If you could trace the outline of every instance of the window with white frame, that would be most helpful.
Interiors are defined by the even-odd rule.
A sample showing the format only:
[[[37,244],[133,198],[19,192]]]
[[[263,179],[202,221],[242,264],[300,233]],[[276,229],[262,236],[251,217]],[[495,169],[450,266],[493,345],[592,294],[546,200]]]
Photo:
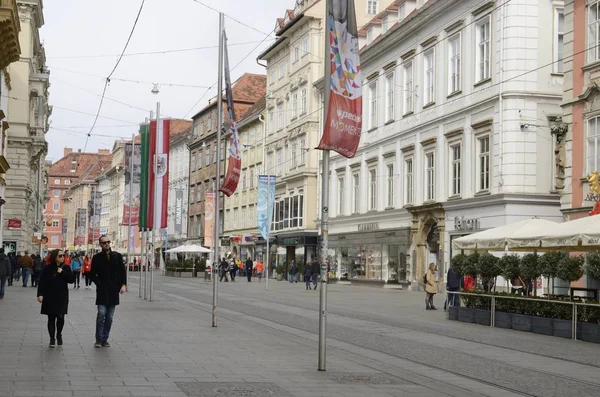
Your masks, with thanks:
[[[60,197],[61,195],[61,190],[56,189],[54,190],[53,191],[53,196],[56,197]]]
[[[242,172],[242,190],[246,190],[247,188],[247,172],[248,171],[244,170]]]
[[[478,191],[488,191],[490,188],[490,135],[486,135],[477,138],[477,142],[478,148],[477,147],[478,163],[477,168],[478,174]]]
[[[246,207],[242,207],[241,210],[241,216],[240,220],[241,226],[240,224],[241,229],[245,229],[246,227],[247,215],[247,211]]]
[[[197,164],[197,168],[200,169],[202,168],[202,159],[203,159],[202,155],[202,151],[199,151],[198,154]]]
[[[448,74],[448,94],[452,94],[461,90],[461,34],[459,33],[450,38],[448,41],[448,55],[449,59]]]
[[[450,146],[450,161],[451,159],[450,170],[451,181],[450,196],[460,196],[461,192],[462,168],[462,146],[459,142]]]
[[[377,174],[376,169],[370,169],[369,172],[369,210],[376,210],[377,208]]]
[[[342,177],[338,179],[338,214],[340,215],[344,215],[344,178]]]
[[[306,161],[306,138],[302,138],[300,141],[300,159],[299,163],[300,165],[304,165]]]
[[[279,65],[279,74],[278,78],[279,80],[283,79],[285,75],[285,71],[286,65],[284,61],[281,61]]]
[[[476,30],[476,83],[490,78],[490,58],[491,54],[490,41],[490,18],[488,17],[478,23],[475,28]]]
[[[196,169],[196,152],[192,152],[190,158],[190,169],[191,171],[195,171]]]
[[[309,51],[309,38],[308,36],[304,36],[302,40],[302,56],[305,56]]]
[[[277,175],[281,175],[281,173],[283,166],[283,152],[282,150],[278,150],[277,153]]]
[[[395,120],[394,102],[395,98],[395,93],[394,74],[393,72],[386,75],[386,99],[385,116],[386,122]]]
[[[596,1],[588,5],[588,63],[594,62],[600,60],[600,1]]]
[[[276,79],[276,71],[275,67],[271,67],[273,68],[269,68],[268,73],[268,77],[269,85],[275,84],[274,83]]]
[[[64,185],[70,185],[71,181],[69,179],[65,179],[67,180],[64,180]]]
[[[273,134],[275,130],[275,124],[274,111],[273,109],[269,109],[268,114],[268,128],[269,134]]]
[[[59,244],[59,237],[61,236],[57,235],[52,235],[51,238],[51,243],[54,247],[55,246]]]
[[[262,144],[263,134],[263,125],[259,125],[256,127],[255,134],[255,139],[256,145],[258,145]]]
[[[389,24],[390,20],[389,15],[385,15],[382,19],[382,33],[386,33],[389,29]]]
[[[205,150],[205,166],[209,166],[210,164],[210,156],[211,152],[210,150],[210,146],[208,146]]]
[[[398,21],[400,21],[404,19],[405,18],[405,14],[406,10],[405,4],[403,4],[399,6],[398,11]]]
[[[267,156],[267,168],[268,169],[264,170],[265,175],[272,175],[275,173],[273,159],[273,152],[269,152]]]
[[[430,151],[425,154],[426,170],[426,200],[429,201],[435,200],[435,155],[434,151]]]
[[[217,160],[217,155],[218,149],[216,144],[213,148],[213,163],[216,164]]]
[[[54,182],[55,185],[60,185],[60,179],[55,179]]]
[[[388,164],[387,167],[387,207],[389,208],[394,207],[395,182],[394,168],[394,164]]]
[[[600,170],[600,116],[596,116],[588,119],[587,122],[587,162],[587,175],[591,174],[593,171]]]
[[[406,195],[405,200],[405,204],[414,204],[414,194],[413,161],[412,157],[405,160],[405,167],[404,171],[405,177],[405,191]]]
[[[414,111],[414,95],[413,72],[413,61],[407,61],[404,66],[404,114],[410,113]]]
[[[300,111],[300,115],[306,114],[307,110],[307,88],[305,87],[301,89],[301,94]]]
[[[372,15],[376,15],[378,12],[378,0],[368,0],[367,3],[367,14]]]
[[[564,51],[564,8],[555,8],[555,24],[554,32],[555,30],[554,51],[554,73],[563,73],[563,69],[564,61],[563,63]]]
[[[291,168],[295,168],[297,165],[297,154],[298,156],[297,149],[297,143],[298,142],[294,141],[291,143],[290,164]]]
[[[233,211],[233,228],[236,229],[238,228],[238,210],[236,207]]]
[[[285,125],[284,118],[284,105],[285,104],[281,103],[277,105],[278,120],[277,125],[277,130],[280,130],[284,128],[284,123]]]
[[[376,81],[369,84],[369,130],[377,127],[377,83]]]
[[[367,33],[366,37],[367,43],[371,43],[373,39],[373,28],[371,27],[367,29]]]
[[[434,89],[435,91],[435,49],[433,48],[424,53],[424,105],[426,105],[434,102],[435,100]]]
[[[300,49],[299,45],[295,45],[293,49],[293,62],[297,62],[299,60],[300,56]]]
[[[353,181],[352,202],[352,207],[353,205],[352,212],[357,214],[360,210],[360,174],[357,172],[353,174]]]
[[[52,227],[59,227],[59,223],[58,219],[53,219],[52,222]]]
[[[291,118],[294,119],[298,116],[298,92],[296,91],[292,93],[292,105]]]
[[[249,175],[249,181],[250,189],[254,189],[255,176],[254,169],[255,168],[250,168]]]

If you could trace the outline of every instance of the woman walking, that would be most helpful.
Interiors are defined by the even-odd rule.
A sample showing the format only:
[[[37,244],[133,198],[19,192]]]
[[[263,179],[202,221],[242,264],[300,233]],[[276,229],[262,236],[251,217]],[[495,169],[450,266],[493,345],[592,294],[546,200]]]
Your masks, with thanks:
[[[82,272],[82,273],[85,279],[85,285],[86,289],[91,289],[91,285],[92,283],[90,275],[91,267],[91,254],[87,253],[83,261]]]
[[[37,300],[42,304],[40,313],[48,315],[48,330],[50,338],[49,348],[54,348],[56,341],[59,345],[63,345],[62,332],[64,325],[64,316],[67,314],[69,297],[68,286],[69,283],[74,283],[74,276],[70,266],[64,264],[64,260],[65,256],[62,250],[57,249],[52,251],[50,255],[50,264],[44,268],[38,285]]]
[[[82,271],[83,262],[81,257],[79,253],[76,253],[74,258],[72,260],[71,268],[74,274],[75,280],[74,285],[74,289],[79,289],[80,287],[81,269]]]

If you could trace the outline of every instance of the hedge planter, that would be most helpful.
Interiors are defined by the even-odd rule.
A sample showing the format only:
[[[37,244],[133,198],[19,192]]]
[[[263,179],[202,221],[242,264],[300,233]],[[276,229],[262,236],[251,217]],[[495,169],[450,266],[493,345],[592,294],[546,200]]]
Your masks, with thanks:
[[[511,314],[512,329],[521,331],[530,332],[532,331],[532,318],[531,316],[516,314]]]
[[[577,327],[577,331],[578,329],[577,335],[578,339],[589,342],[600,343],[600,324],[584,323],[578,322]]]
[[[512,327],[511,314],[503,312],[495,312],[495,327],[500,328],[507,329],[511,329]]]
[[[468,308],[464,307],[459,307],[458,310],[458,320],[462,322],[470,323],[474,323],[475,321],[475,309]]]
[[[561,320],[553,319],[553,336],[558,337],[569,339],[572,339],[572,329],[573,323],[569,320]]]
[[[479,309],[474,309],[475,313],[475,324],[490,326],[491,324],[491,313],[489,310]]]
[[[553,335],[553,319],[549,318],[539,317],[532,317],[531,322],[532,326],[531,327],[532,332],[537,334],[548,335]]]
[[[459,319],[459,307],[453,306],[449,306],[448,309],[448,319],[454,321],[458,321]]]

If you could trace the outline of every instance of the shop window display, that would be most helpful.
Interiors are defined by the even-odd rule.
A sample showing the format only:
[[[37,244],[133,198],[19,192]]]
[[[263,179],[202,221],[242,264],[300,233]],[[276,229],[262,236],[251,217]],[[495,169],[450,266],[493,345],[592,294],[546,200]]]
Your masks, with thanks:
[[[335,266],[335,274],[342,279],[356,280],[403,281],[407,279],[408,275],[407,265],[408,261],[407,251],[409,246],[393,244],[375,244],[373,245],[356,245],[336,247],[334,252],[332,252],[332,259]]]

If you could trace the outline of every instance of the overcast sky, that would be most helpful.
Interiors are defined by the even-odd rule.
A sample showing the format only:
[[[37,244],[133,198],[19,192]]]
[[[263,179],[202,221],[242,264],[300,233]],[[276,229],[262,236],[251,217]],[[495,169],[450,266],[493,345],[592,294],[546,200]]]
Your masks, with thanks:
[[[217,90],[213,88],[198,104],[193,106],[217,80],[217,52],[218,14],[192,0],[147,0],[128,48],[126,54],[206,47],[214,48],[160,54],[124,56],[112,78],[98,120],[86,147],[86,135],[93,123],[106,77],[113,68],[129,34],[142,0],[106,0],[101,2],[81,0],[44,1],[45,24],[40,33],[45,46],[47,61],[51,73],[50,104],[54,106],[50,129],[46,136],[49,146],[48,160],[56,161],[61,158],[65,147],[93,151],[103,148],[110,149],[118,137],[130,138],[160,100],[161,114],[176,118],[188,118],[207,104]],[[231,74],[234,80],[244,72],[265,73],[264,68],[256,64],[256,56],[274,41],[270,38],[258,45],[266,36],[227,17],[227,15],[260,31],[272,34],[276,19],[283,16],[286,8],[294,8],[294,0],[200,0],[204,3],[226,13],[225,24],[229,41],[230,64],[232,68],[247,55],[251,53]],[[160,95],[152,95],[152,82],[160,83]],[[166,84],[190,85],[199,87],[173,87]],[[121,81],[117,79],[135,80],[141,83]]]

